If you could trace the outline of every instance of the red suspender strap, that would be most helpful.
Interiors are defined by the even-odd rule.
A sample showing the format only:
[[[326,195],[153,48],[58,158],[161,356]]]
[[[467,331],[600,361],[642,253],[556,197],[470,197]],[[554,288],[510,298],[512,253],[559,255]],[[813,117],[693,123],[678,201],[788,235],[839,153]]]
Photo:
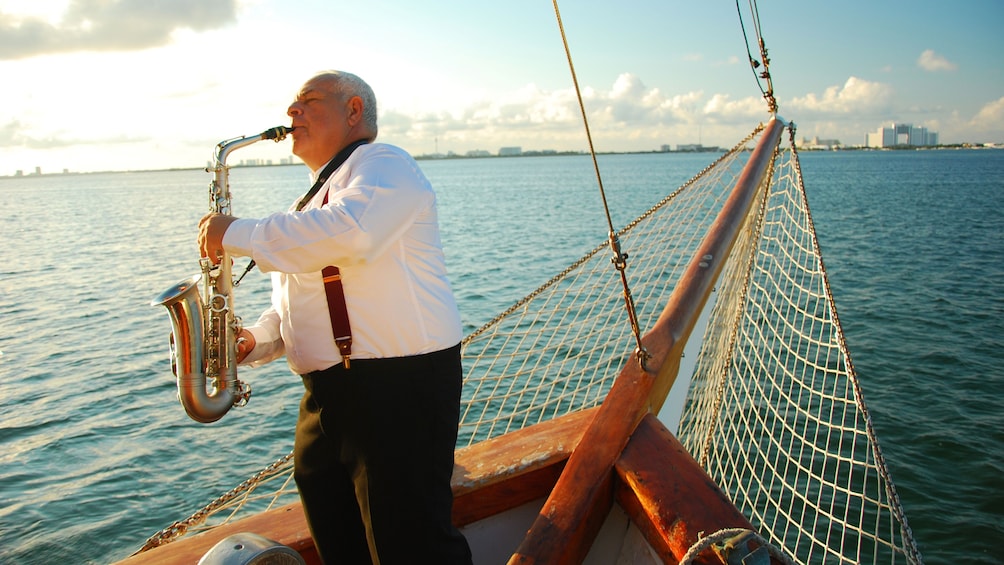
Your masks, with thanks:
[[[350,363],[352,337],[339,268],[334,265],[323,268],[322,273],[325,291],[334,339],[343,360],[344,368],[349,369]]]
[[[343,365],[347,370],[350,366],[350,362],[352,339],[351,330],[340,272],[338,266],[328,266],[322,269],[322,276],[333,334],[336,345],[343,360]],[[328,194],[326,191],[322,204],[326,205],[328,201]]]

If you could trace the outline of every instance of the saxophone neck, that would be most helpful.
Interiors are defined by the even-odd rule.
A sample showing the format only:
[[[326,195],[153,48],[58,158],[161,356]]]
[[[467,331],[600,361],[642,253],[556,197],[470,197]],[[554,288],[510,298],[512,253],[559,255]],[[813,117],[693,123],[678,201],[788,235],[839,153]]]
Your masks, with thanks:
[[[283,126],[276,126],[257,135],[237,138],[221,141],[216,148],[215,162],[213,168],[206,171],[214,173],[214,178],[210,190],[210,205],[212,211],[223,214],[231,214],[228,173],[229,168],[226,162],[228,156],[233,151],[251,144],[264,140],[282,141],[295,128]]]
[[[272,140],[278,143],[284,139],[295,128],[283,126],[277,126],[268,129],[256,135],[237,138],[222,141],[217,145],[216,156],[216,168],[226,167],[226,160],[228,156],[232,151],[263,140]]]

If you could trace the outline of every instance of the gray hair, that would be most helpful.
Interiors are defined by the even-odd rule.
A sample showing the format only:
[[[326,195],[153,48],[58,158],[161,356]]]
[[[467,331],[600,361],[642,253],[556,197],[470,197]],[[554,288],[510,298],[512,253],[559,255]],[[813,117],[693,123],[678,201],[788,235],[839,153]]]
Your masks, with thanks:
[[[370,142],[377,137],[378,128],[377,123],[377,104],[375,95],[372,89],[366,82],[356,75],[343,71],[329,70],[317,73],[314,78],[319,78],[325,81],[330,87],[332,92],[345,101],[355,96],[359,96],[363,102],[363,122],[370,135]]]

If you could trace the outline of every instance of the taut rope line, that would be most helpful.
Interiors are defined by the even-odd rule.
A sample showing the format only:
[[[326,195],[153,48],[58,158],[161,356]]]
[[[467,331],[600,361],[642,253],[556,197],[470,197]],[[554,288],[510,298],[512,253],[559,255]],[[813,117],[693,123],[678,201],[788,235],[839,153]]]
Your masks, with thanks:
[[[588,122],[587,116],[563,25],[557,0],[552,0],[553,5],[568,63],[584,125],[589,148],[608,225],[608,240],[613,255],[611,261],[620,274],[627,311],[636,345],[635,353],[643,369],[647,371],[646,362],[651,356],[644,347],[641,340],[641,334],[634,302],[626,274],[628,254],[621,251],[618,235],[614,228],[602,180]]]

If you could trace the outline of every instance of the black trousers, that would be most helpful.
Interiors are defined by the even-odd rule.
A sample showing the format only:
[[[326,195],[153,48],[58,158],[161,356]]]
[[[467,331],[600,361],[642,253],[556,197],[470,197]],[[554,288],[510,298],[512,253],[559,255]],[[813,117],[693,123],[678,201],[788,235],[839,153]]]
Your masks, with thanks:
[[[458,426],[462,371],[459,345],[442,351],[411,357],[352,360],[350,370],[339,366],[302,376],[306,391],[301,401],[294,446],[294,475],[311,532],[321,558],[327,564],[368,564],[387,565],[420,563],[471,564],[471,553],[465,538],[453,525],[451,480]]]

